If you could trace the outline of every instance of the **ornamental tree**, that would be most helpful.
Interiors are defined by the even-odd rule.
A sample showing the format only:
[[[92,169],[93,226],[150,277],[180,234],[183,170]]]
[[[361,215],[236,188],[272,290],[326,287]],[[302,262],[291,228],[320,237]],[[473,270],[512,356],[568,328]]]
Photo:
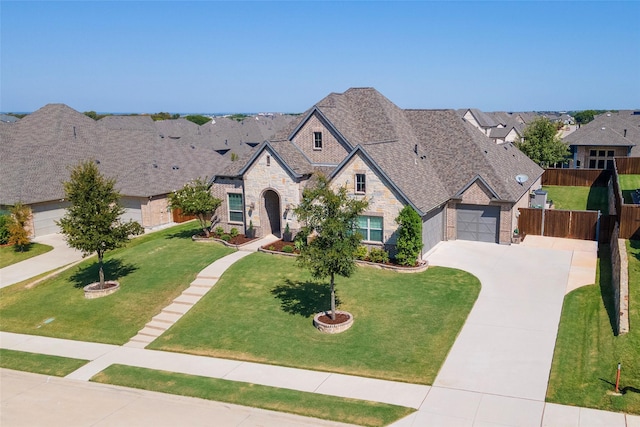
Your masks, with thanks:
[[[205,179],[198,178],[184,185],[182,189],[175,191],[169,195],[169,204],[172,209],[179,209],[186,215],[195,216],[198,220],[201,228],[208,238],[210,235],[210,221],[217,208],[221,205],[222,201],[211,194],[210,187]]]
[[[405,205],[395,220],[399,225],[397,232],[396,250],[397,249],[396,259],[401,265],[410,266],[415,265],[423,246],[422,235],[422,220],[418,213],[409,205]]]
[[[30,242],[29,235],[26,229],[26,225],[31,214],[30,209],[26,206],[19,202],[10,208],[11,218],[8,225],[9,238],[7,243],[15,246],[16,250],[23,251],[25,247],[29,246]]]
[[[300,267],[308,268],[313,277],[319,279],[330,277],[331,308],[330,316],[334,321],[336,317],[335,286],[335,275],[349,277],[355,269],[355,255],[359,247],[362,237],[356,230],[358,217],[368,206],[368,201],[349,198],[345,187],[340,187],[336,192],[331,188],[328,179],[320,175],[316,187],[304,189],[301,204],[294,210],[298,220],[303,224],[301,235],[310,236],[308,243],[300,248],[300,255],[297,260]]]
[[[565,160],[569,154],[568,146],[559,138],[556,125],[544,117],[540,117],[528,124],[523,133],[523,137],[515,141],[515,145],[533,161],[542,167],[546,167]]]
[[[115,188],[115,180],[103,177],[99,172],[94,162],[86,161],[78,165],[72,169],[69,181],[63,183],[66,198],[72,205],[66,209],[66,214],[57,222],[66,238],[67,243],[72,247],[81,251],[84,257],[97,252],[99,267],[99,275],[100,289],[104,289],[105,283],[103,261],[104,254],[110,250],[123,246],[130,240],[130,236],[144,233],[141,225],[133,221],[123,222],[120,218],[126,209],[119,204],[120,194]]]

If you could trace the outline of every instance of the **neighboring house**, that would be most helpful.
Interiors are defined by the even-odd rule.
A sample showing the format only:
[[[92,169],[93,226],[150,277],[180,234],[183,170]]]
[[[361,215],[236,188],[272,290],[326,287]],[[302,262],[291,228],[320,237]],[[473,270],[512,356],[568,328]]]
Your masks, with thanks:
[[[20,120],[18,119],[20,118],[7,114],[0,114],[0,122],[7,123],[14,123]]]
[[[498,126],[498,127],[491,129],[489,136],[496,144],[512,143],[522,137],[523,131],[523,126],[518,123],[514,121],[511,121],[506,124]]]
[[[496,112],[486,113],[476,109],[458,110],[461,117],[491,139],[497,144],[508,143],[512,143],[522,136],[524,126],[514,115],[504,112]]]
[[[230,155],[221,155],[235,149],[240,154],[251,150],[248,139],[257,144],[265,139],[264,135],[293,120],[291,116],[274,125],[275,119],[264,117],[245,125],[237,122],[231,123],[221,132],[214,131],[216,125],[210,123],[200,126],[184,119],[154,122],[149,116],[107,116],[98,122],[63,104],[50,104],[14,123],[0,123],[0,157],[3,161],[0,176],[0,205],[12,205],[19,202],[29,205],[32,211],[31,232],[36,236],[60,232],[55,222],[63,216],[67,207],[62,182],[69,179],[70,168],[85,160],[95,161],[104,176],[115,178],[117,188],[123,196],[121,201],[126,209],[123,219],[133,219],[148,228],[156,227],[173,221],[166,196],[192,179],[208,177],[232,163]]]
[[[489,136],[491,132],[491,130],[499,126],[499,121],[496,121],[491,115],[481,111],[477,109],[471,108],[473,109],[468,109],[462,114],[462,118],[464,119],[473,126],[482,131],[484,135]]]
[[[510,143],[497,145],[458,116],[455,110],[402,110],[373,88],[352,88],[341,94],[332,93],[308,110],[294,126],[258,146],[253,152],[214,176],[212,192],[224,201],[218,217],[220,227],[244,230],[252,225],[259,236],[271,233],[280,236],[287,224],[294,232],[300,228],[293,211],[300,202],[304,188],[314,183],[314,173],[322,172],[329,177],[334,187],[346,186],[350,196],[369,199],[369,208],[360,218],[360,230],[367,245],[384,247],[394,253],[397,225],[394,220],[404,205],[411,205],[422,217],[424,252],[442,240],[459,239],[504,243],[510,243],[513,230],[517,227],[517,208],[528,206],[530,190],[539,188],[543,170]],[[528,175],[528,181],[519,185],[516,175]]]
[[[571,156],[570,167],[579,168],[600,169],[613,168],[613,157],[640,157],[640,115],[633,111],[622,111],[615,113],[609,112],[596,116],[594,120],[582,126],[562,139],[571,149]]]

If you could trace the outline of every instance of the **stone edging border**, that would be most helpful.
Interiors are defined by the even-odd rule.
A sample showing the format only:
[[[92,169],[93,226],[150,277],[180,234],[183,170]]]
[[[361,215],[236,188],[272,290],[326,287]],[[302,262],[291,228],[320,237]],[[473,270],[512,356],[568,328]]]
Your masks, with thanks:
[[[259,238],[255,238],[249,241],[242,244],[232,244],[225,241],[224,240],[212,237],[210,238],[202,238],[195,235],[192,236],[192,241],[206,243],[215,242],[220,243],[228,247],[236,248],[237,249],[255,242]]]
[[[422,264],[416,267],[399,267],[359,260],[355,260],[356,263],[362,266],[381,269],[395,271],[401,273],[417,273],[422,272],[427,270],[429,266],[427,261],[423,261]],[[298,255],[294,253],[286,253],[278,251],[273,251],[260,247],[257,251],[275,255],[279,255],[293,257],[297,257]]]

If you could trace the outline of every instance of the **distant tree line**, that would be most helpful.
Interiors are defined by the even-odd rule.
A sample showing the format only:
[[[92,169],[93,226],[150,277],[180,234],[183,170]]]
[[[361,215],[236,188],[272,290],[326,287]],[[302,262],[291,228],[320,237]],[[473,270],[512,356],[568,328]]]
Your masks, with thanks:
[[[154,121],[168,120],[173,119],[179,119],[181,116],[177,113],[172,114],[167,112],[158,112],[160,113],[148,114]],[[185,119],[197,124],[200,125],[204,124],[212,120],[208,117],[200,115],[189,115],[185,117]],[[85,111],[83,114],[97,121],[107,116],[114,115],[112,114],[99,114],[94,111]],[[131,113],[133,114],[127,114],[124,116],[138,116],[139,114]]]
[[[596,115],[602,114],[608,111],[614,111],[612,110],[584,110],[582,111],[574,112],[570,112],[576,121],[576,123],[580,125],[588,123],[592,121]]]

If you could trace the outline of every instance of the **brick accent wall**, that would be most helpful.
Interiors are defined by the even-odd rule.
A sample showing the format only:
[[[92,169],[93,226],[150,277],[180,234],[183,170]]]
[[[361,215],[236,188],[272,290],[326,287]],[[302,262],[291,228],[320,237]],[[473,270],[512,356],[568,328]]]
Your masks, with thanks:
[[[293,138],[293,143],[298,146],[313,163],[320,164],[339,164],[348,154],[347,150],[338,140],[336,136],[329,131],[318,117],[314,113]],[[321,150],[314,149],[314,132],[322,132],[322,140],[323,146]]]
[[[368,209],[363,213],[364,215],[379,216],[383,216],[383,238],[385,246],[394,246],[396,241],[396,233],[398,225],[395,221],[395,219],[404,206],[399,197],[391,188],[387,187],[381,177],[376,174],[360,156],[355,156],[340,172],[332,181],[332,186],[334,189],[345,185],[350,196],[357,197],[367,197],[370,201]],[[355,173],[364,173],[366,177],[366,193],[363,195],[355,195]]]
[[[141,201],[142,227],[155,227],[173,222],[172,215],[169,209],[168,196],[166,195],[152,197],[151,199],[144,199]]]

